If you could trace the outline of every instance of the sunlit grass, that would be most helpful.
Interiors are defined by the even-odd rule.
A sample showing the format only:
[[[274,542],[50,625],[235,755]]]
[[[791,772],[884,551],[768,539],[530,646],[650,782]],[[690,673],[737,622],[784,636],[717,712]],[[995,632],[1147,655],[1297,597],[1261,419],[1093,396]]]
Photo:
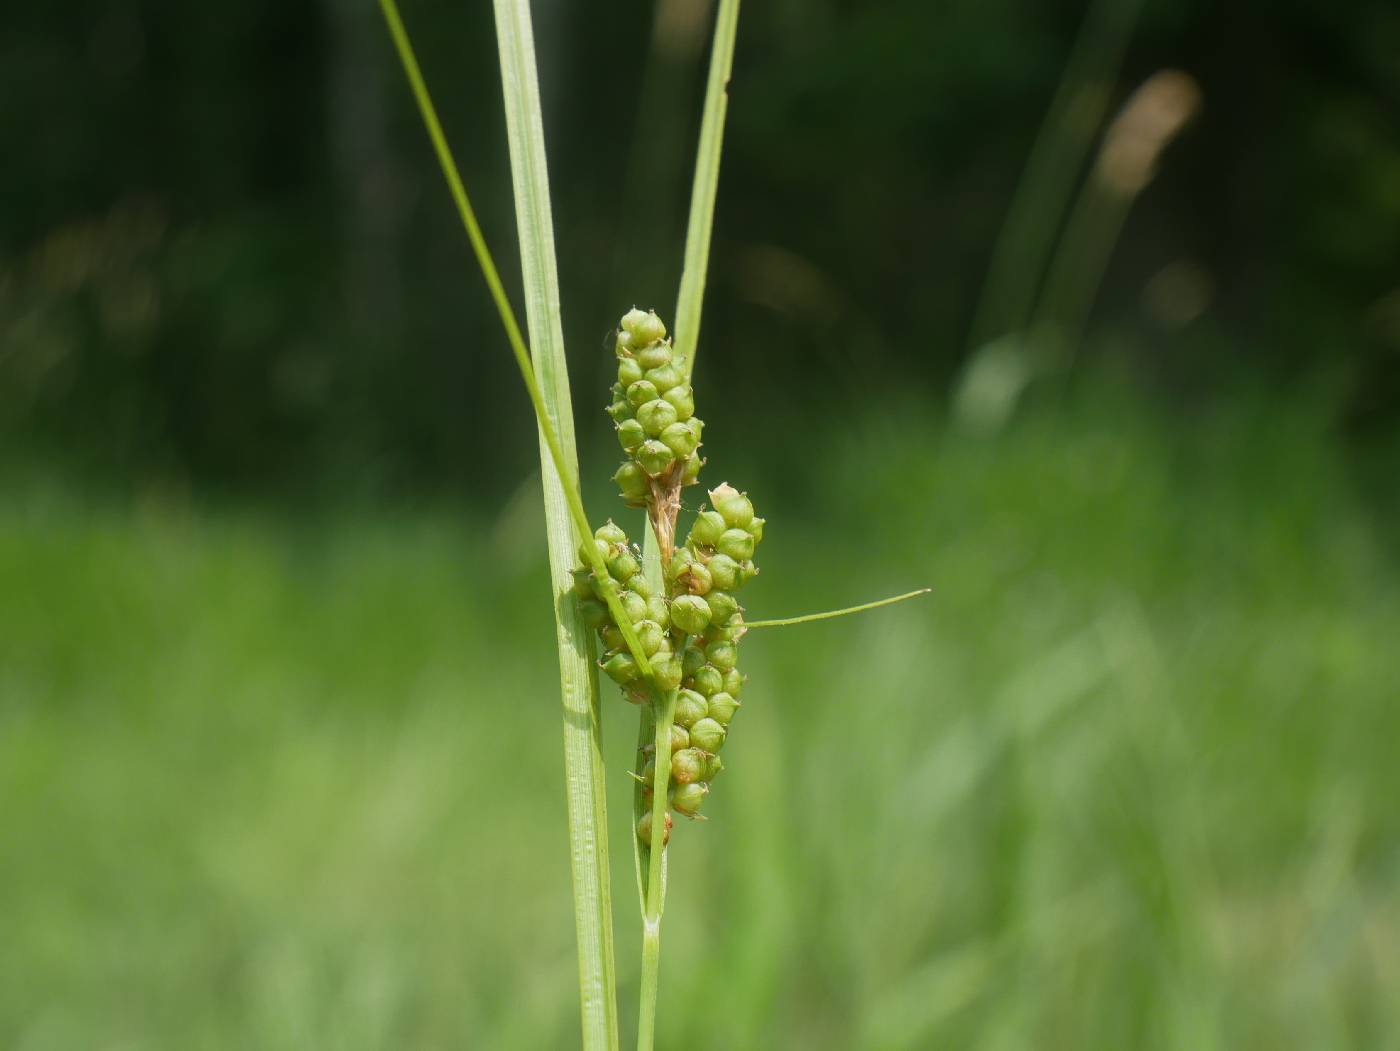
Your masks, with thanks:
[[[1032,413],[995,444],[954,439],[900,411],[861,422],[821,456],[822,496],[775,512],[749,605],[755,618],[862,598],[909,579],[933,583],[933,596],[847,621],[753,634],[744,732],[705,822],[675,844],[659,1045],[701,1047],[1372,1048],[1400,1031],[1400,925],[1394,845],[1400,838],[1393,641],[1400,630],[1400,574],[1380,541],[1394,528],[1356,501],[1325,435],[1299,411],[1235,411],[1178,432],[1127,409],[1060,421]],[[27,489],[0,504],[0,902],[0,1046],[19,1048],[565,1047],[577,1043],[573,940],[553,686],[543,552],[497,521],[452,513],[343,517],[75,504]],[[632,729],[624,711],[607,723],[611,803],[626,814]],[[624,1029],[639,970],[635,945],[619,943]],[[613,870],[627,875],[626,843],[616,842]],[[786,841],[767,834],[776,809]]]

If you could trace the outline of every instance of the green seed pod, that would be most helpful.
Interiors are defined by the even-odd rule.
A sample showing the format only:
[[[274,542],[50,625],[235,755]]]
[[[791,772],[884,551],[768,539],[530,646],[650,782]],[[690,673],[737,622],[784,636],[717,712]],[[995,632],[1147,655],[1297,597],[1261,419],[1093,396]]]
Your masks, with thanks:
[[[713,556],[708,560],[707,565],[711,575],[713,587],[722,591],[730,591],[739,584],[739,567],[737,562],[729,556],[721,553]]]
[[[697,645],[695,641],[690,640],[681,654],[684,679],[690,679],[707,663],[702,645]]]
[[[669,470],[675,461],[675,456],[668,447],[656,440],[648,440],[637,450],[636,461],[648,476],[657,477]]]
[[[632,405],[624,399],[614,399],[607,407],[606,411],[616,424],[631,417],[634,413],[634,409]]]
[[[658,398],[641,405],[637,411],[637,419],[648,436],[654,438],[659,437],[667,428],[676,422],[676,409],[668,402]]]
[[[666,571],[669,578],[674,581],[682,579],[688,571],[690,566],[696,562],[696,556],[690,549],[683,547],[675,551],[670,562],[666,567]]]
[[[703,779],[708,767],[706,754],[697,748],[689,747],[672,754],[671,778],[678,784],[689,784]]]
[[[682,485],[692,485],[697,479],[704,462],[697,452],[693,452],[684,462],[684,468],[682,474]]]
[[[747,528],[756,543],[761,542],[763,538],[765,519],[758,517],[754,517]]]
[[[724,768],[722,757],[718,754],[710,756],[708,762],[708,766],[705,779],[706,782],[712,782]]]
[[[627,545],[627,537],[625,531],[610,519],[595,531],[594,537],[611,545]]]
[[[636,337],[637,329],[646,319],[648,312],[634,306],[624,314],[619,323],[620,331],[628,335],[632,346],[643,345],[651,340],[639,341]]]
[[[618,651],[610,654],[602,665],[604,671],[619,685],[624,685],[640,676],[639,670],[630,653],[623,651]]]
[[[708,697],[725,689],[724,673],[708,663],[703,666],[691,676],[693,689],[703,696]]]
[[[626,547],[614,549],[614,553],[607,559],[607,568],[611,577],[620,583],[625,583],[638,573],[640,567],[636,558]]]
[[[698,446],[701,441],[703,435],[704,423],[700,418],[693,416],[685,421],[686,424],[693,432]]]
[[[623,329],[619,328],[614,332],[614,348],[616,355],[620,358],[624,357],[632,353],[633,343],[631,333]]]
[[[579,608],[584,621],[590,628],[597,630],[608,622],[609,612],[605,604],[591,597],[586,599],[579,599]]]
[[[587,538],[581,542],[578,551],[580,561],[586,566],[592,567],[590,551],[595,551],[605,563],[611,552],[609,542],[593,538]]]
[[[642,379],[645,367],[637,358],[629,357],[621,357],[618,362],[617,379],[624,389],[632,383]]]
[[[626,390],[626,400],[632,407],[637,408],[646,403],[658,399],[659,395],[654,385],[643,379],[629,385]]]
[[[687,384],[682,383],[662,392],[663,399],[669,402],[677,411],[678,419],[682,421],[689,421],[694,416],[694,402],[692,388]]]
[[[625,451],[631,452],[645,440],[647,436],[644,429],[639,421],[635,419],[626,419],[619,424],[616,432],[619,443]]]
[[[757,575],[759,571],[754,562],[750,559],[742,562],[739,567],[739,577],[738,584],[741,586]]]
[[[711,620],[711,610],[705,599],[697,595],[686,594],[673,599],[671,606],[671,619],[672,627],[690,635],[698,634],[705,630]]]
[[[712,546],[716,544],[727,527],[723,518],[717,511],[707,510],[699,513],[691,527],[687,543],[698,546]]]
[[[652,665],[657,685],[662,690],[667,691],[677,688],[684,677],[680,658],[668,654],[667,659],[654,661]]]
[[[640,706],[649,704],[651,699],[651,691],[640,678],[622,688],[622,695],[627,702]]]
[[[731,669],[724,674],[723,685],[724,691],[736,698],[740,696],[745,678],[735,669]]]
[[[638,464],[630,461],[621,465],[612,480],[617,484],[625,500],[629,503],[644,503],[650,493],[650,486],[646,475]]]
[[[636,830],[639,841],[650,846],[654,846],[651,827],[652,823],[652,813],[649,809],[638,821]],[[670,834],[673,826],[673,821],[668,811],[665,815],[661,841],[663,846],[669,843]]]
[[[698,721],[706,717],[708,713],[708,706],[705,698],[695,691],[688,689],[683,689],[678,692],[676,706],[675,719],[676,723],[689,729]]]
[[[695,562],[687,566],[685,572],[677,577],[677,582],[687,589],[692,595],[705,595],[711,590],[713,581],[709,569],[703,563]]]
[[[675,786],[670,793],[671,804],[676,811],[684,815],[693,817],[698,813],[709,790],[708,785],[702,781],[689,784]]]
[[[650,610],[647,601],[634,591],[628,590],[620,593],[619,600],[629,620],[634,624],[648,617]]]
[[[740,611],[729,619],[725,624],[725,628],[730,634],[730,638],[736,642],[742,638],[747,632],[748,628],[745,622],[742,611]]]
[[[638,348],[663,340],[666,336],[666,328],[654,311],[642,311],[634,307],[625,314],[621,320],[621,328],[630,334],[633,347]]]
[[[689,743],[707,753],[717,753],[723,745],[726,734],[725,727],[712,717],[706,717],[696,722],[689,732]]]
[[[755,544],[753,536],[746,529],[732,528],[725,531],[716,546],[719,552],[741,563],[751,558],[754,552]]]
[[[709,718],[727,728],[739,704],[729,692],[722,691],[713,695],[707,702],[707,713]]]
[[[727,672],[735,668],[737,661],[737,649],[733,641],[723,640],[718,640],[707,645],[706,652],[708,663],[723,672]]]
[[[626,641],[619,627],[610,622],[603,625],[599,633],[605,648],[610,651],[626,649]]]
[[[752,505],[746,496],[725,482],[709,493],[711,504],[724,518],[728,526],[741,529],[747,526],[752,519],[754,513]]]
[[[739,609],[738,601],[727,592],[712,590],[705,598],[710,608],[712,622],[721,625],[727,624]]]
[[[674,364],[669,363],[662,366],[650,369],[644,373],[644,378],[653,384],[658,391],[667,391],[681,384],[684,379]]]
[[[655,778],[655,760],[653,755],[647,759],[640,773],[636,775],[643,785],[650,785],[654,784]]]
[[[695,450],[696,442],[693,432],[683,423],[677,422],[669,425],[659,435],[660,440],[679,458],[689,457]]]
[[[572,571],[573,585],[572,591],[581,599],[589,599],[593,598],[592,579],[592,570],[585,565]]]
[[[650,582],[646,579],[645,574],[638,573],[628,581],[628,588],[634,591],[644,599],[648,599],[652,596],[654,589]]]
[[[712,623],[703,635],[707,645],[712,642],[719,641],[726,641],[737,642],[746,631],[741,618],[736,617],[725,623]]]
[[[643,652],[650,658],[660,650],[665,638],[665,632],[656,622],[649,620],[642,620],[635,623],[635,631]]]
[[[672,347],[666,342],[657,342],[650,345],[643,347],[636,352],[636,359],[641,369],[649,371],[669,365],[672,360]]]
[[[671,728],[671,751],[673,756],[691,746],[691,741],[687,728],[673,721]]]
[[[646,614],[663,628],[669,630],[670,624],[670,617],[669,604],[663,596],[653,595],[646,600]],[[634,581],[640,578],[633,578]]]

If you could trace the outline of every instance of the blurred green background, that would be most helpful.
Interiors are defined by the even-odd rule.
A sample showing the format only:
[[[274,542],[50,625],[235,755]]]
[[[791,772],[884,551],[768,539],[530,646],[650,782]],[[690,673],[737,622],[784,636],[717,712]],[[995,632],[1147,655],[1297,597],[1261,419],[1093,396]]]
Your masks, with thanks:
[[[744,6],[696,387],[711,461],[705,478],[748,487],[770,523],[749,613],[779,617],[931,584],[931,597],[855,619],[750,635],[743,649],[750,682],[705,823],[680,828],[672,852],[660,1009],[662,1046],[702,1048],[1400,1048],[1400,498],[1400,12],[1391,3],[1320,5],[777,0]],[[8,12],[0,35],[0,1033],[3,1048],[569,1048],[579,1039],[558,707],[533,428],[524,396],[372,3],[91,2]],[[633,302],[672,313],[711,5],[696,0],[601,4],[535,4],[568,340],[590,514],[616,514],[604,334]],[[490,9],[424,0],[403,11],[510,287],[518,270]],[[605,709],[623,1029],[634,1020],[639,924],[626,835],[634,713],[608,690]]]

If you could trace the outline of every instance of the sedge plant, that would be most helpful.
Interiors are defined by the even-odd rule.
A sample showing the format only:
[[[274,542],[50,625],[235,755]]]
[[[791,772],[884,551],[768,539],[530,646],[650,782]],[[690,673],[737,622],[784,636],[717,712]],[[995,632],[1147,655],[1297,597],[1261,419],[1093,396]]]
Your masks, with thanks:
[[[567,802],[584,1049],[616,1049],[619,1045],[601,733],[600,669],[640,711],[634,807],[630,829],[644,930],[637,1048],[653,1048],[666,877],[665,852],[677,814],[696,819],[723,763],[721,756],[746,681],[738,666],[738,644],[749,629],[792,625],[869,609],[923,594],[928,588],[853,607],[797,617],[747,621],[736,593],[759,572],[754,557],[766,525],[747,495],[725,482],[712,489],[681,542],[677,542],[682,490],[700,480],[703,432],[690,382],[696,354],[740,0],[720,0],[696,160],[674,339],[656,312],[631,308],[616,329],[617,378],[608,409],[626,459],[614,475],[624,506],[643,511],[641,547],[612,519],[594,530],[582,501],[562,327],[537,70],[528,0],[494,0],[494,5],[529,341],[516,317],[452,156],[395,1],[380,0],[390,33],[526,388],[538,430],[563,709]]]

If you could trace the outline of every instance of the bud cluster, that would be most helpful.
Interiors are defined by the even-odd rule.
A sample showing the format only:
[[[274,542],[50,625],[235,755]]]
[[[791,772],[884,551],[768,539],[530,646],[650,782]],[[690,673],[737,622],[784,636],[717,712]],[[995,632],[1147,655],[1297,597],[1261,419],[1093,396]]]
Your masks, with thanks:
[[[665,492],[695,482],[703,461],[698,453],[704,423],[694,415],[693,391],[686,379],[682,361],[675,355],[665,327],[656,314],[634,308],[622,317],[615,344],[618,368],[608,412],[616,425],[618,439],[628,458],[613,476],[628,506],[646,506],[656,486]]]

